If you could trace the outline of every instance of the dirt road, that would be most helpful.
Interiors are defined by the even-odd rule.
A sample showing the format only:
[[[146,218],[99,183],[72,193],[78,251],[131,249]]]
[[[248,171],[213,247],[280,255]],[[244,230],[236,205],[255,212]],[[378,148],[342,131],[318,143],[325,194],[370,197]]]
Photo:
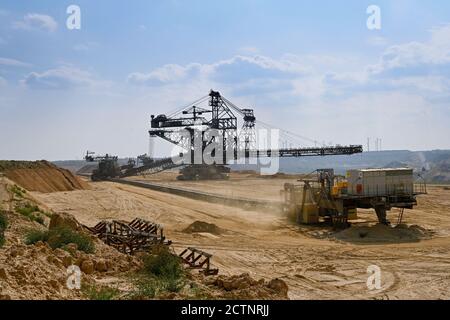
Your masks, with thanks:
[[[283,278],[290,287],[289,296],[293,299],[450,299],[450,191],[438,186],[429,188],[429,194],[420,198],[418,209],[405,211],[405,223],[418,225],[430,239],[425,240],[414,233],[404,237],[390,238],[382,233],[378,239],[375,214],[367,210],[361,212],[356,226],[367,226],[376,239],[363,241],[356,231],[354,239],[351,235],[338,240],[325,226],[308,227],[294,225],[279,213],[265,213],[224,206],[130,186],[106,182],[91,183],[91,190],[49,193],[33,193],[34,197],[53,210],[73,213],[81,223],[92,226],[101,219],[121,219],[130,220],[136,216],[164,224],[168,238],[172,240],[177,251],[189,245],[197,247],[213,254],[213,263],[225,274],[248,272],[255,278]],[[286,179],[248,179],[244,186],[237,182],[229,184],[222,182],[211,183],[210,191],[230,193],[258,198],[262,194],[279,199],[279,190]],[[182,230],[195,221],[202,221],[215,224],[224,230],[221,234],[203,233],[186,233]],[[378,265],[382,272],[382,286],[380,290],[369,291],[366,286],[368,265]],[[193,187],[201,189],[209,186],[204,181]],[[391,221],[396,219],[396,211],[390,214]]]

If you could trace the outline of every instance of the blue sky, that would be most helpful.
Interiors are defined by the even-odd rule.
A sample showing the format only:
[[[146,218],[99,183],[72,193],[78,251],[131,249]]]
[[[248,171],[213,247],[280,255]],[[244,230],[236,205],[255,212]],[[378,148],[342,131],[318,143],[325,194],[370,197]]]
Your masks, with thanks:
[[[313,1],[266,1],[262,0],[208,1],[106,1],[0,1],[0,159],[79,159],[86,149],[126,156],[147,153],[149,114],[163,113],[203,96],[212,88],[220,91],[230,100],[243,107],[252,107],[260,120],[316,140],[336,144],[366,144],[367,137],[383,139],[383,148],[421,150],[450,148],[450,3],[446,1]],[[72,3],[81,8],[81,30],[66,29],[67,8]],[[367,7],[373,4],[381,8],[381,30],[370,30],[366,27]]]

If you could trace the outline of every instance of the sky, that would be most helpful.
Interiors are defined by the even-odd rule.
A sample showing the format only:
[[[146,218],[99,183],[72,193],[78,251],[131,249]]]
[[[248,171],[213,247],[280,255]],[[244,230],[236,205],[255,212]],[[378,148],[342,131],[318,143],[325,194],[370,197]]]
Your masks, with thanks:
[[[10,1],[0,0],[0,159],[47,160],[81,159],[87,149],[127,157],[148,152],[150,115],[165,113],[203,97],[212,89],[220,91],[226,98],[242,108],[252,107],[258,120],[327,144],[366,144],[369,137],[371,150],[376,138],[382,139],[382,150],[419,150],[450,149],[450,2],[445,0],[346,1],[252,0],[211,1],[201,0],[134,0]],[[80,8],[80,29],[68,29],[67,22],[72,12],[66,12],[71,4]],[[367,22],[373,15],[367,10],[373,4],[380,9],[380,28],[368,28]]]

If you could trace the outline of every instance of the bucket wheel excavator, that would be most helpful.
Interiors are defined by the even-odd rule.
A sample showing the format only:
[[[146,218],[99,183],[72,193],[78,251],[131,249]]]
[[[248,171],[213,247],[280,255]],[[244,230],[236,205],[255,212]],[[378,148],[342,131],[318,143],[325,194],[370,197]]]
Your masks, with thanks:
[[[219,92],[211,90],[209,94],[193,103],[170,114],[151,115],[151,122],[150,137],[158,137],[171,143],[181,149],[180,156],[183,167],[180,171],[179,180],[227,179],[230,170],[227,164],[242,158],[319,156],[334,155],[349,155],[362,152],[362,145],[316,147],[312,148],[282,148],[266,150],[257,149],[256,142],[256,131],[255,126],[257,122],[253,109],[241,109],[222,96]],[[238,118],[242,125],[238,134]],[[206,103],[204,107],[199,106]]]
[[[118,163],[118,157],[109,155],[109,154],[96,156],[94,152],[87,151],[85,157],[84,156],[85,161],[90,162],[98,162],[98,167],[92,171],[91,178],[92,181],[100,181],[105,180],[119,176],[121,172],[121,168]]]

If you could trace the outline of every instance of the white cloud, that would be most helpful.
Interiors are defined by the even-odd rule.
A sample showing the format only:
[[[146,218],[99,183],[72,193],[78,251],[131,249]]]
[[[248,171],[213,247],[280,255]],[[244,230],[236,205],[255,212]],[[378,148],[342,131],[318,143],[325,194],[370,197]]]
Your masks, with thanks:
[[[0,65],[15,67],[26,67],[30,66],[30,64],[23,62],[20,61],[15,59],[5,58],[0,57]]]
[[[6,79],[0,76],[0,87],[5,86],[7,83]]]
[[[294,59],[292,55],[283,57],[277,60],[272,58],[260,55],[248,56],[239,55],[229,59],[220,61],[212,65],[216,77],[225,78],[232,80],[236,78],[247,79],[282,76],[302,75],[310,71],[310,69],[298,59]]]
[[[127,79],[129,83],[153,86],[156,85],[164,85],[178,83],[182,81],[191,81],[205,79],[219,83],[233,83],[260,82],[264,79],[270,80],[292,78],[296,76],[302,76],[310,70],[299,62],[289,58],[282,58],[278,60],[263,56],[258,55],[254,56],[248,56],[238,55],[226,60],[222,60],[212,64],[206,64],[192,63],[185,66],[174,64],[165,65],[148,73],[136,72],[130,74]]]
[[[166,86],[190,83],[209,83],[211,87],[227,87],[237,95],[277,94],[284,96],[288,95],[310,99],[337,96],[349,96],[361,92],[386,92],[396,90],[419,93],[428,98],[441,98],[449,95],[450,89],[450,24],[431,29],[429,39],[425,41],[391,45],[381,55],[378,63],[370,65],[362,63],[359,58],[321,55],[301,55],[287,54],[278,59],[259,55],[248,56],[239,55],[209,64],[192,63],[184,66],[174,64],[164,65],[148,73],[136,72],[128,75],[129,83],[151,86]],[[372,40],[374,45],[385,45],[387,39],[375,36]]]
[[[145,73],[135,72],[128,75],[127,81],[133,84],[144,85],[151,85],[149,86],[162,85],[172,83],[176,83],[199,75],[203,66],[199,64],[193,63],[186,66],[182,66],[174,64],[168,64],[154,70],[149,73]]]
[[[13,29],[30,30],[39,29],[44,30],[49,32],[53,32],[57,30],[58,25],[54,18],[48,15],[41,14],[35,13],[30,13],[25,15],[22,20],[13,22]]]
[[[382,109],[384,115],[399,111],[409,113],[418,111],[423,114],[432,110],[439,110],[450,100],[450,25],[445,25],[431,30],[428,40],[392,45],[385,49],[376,64],[368,64],[363,57],[316,55],[301,55],[287,54],[277,59],[259,55],[241,55],[207,64],[195,63],[184,65],[169,64],[155,69],[148,73],[137,72],[129,75],[128,79],[130,83],[156,87],[155,90],[163,90],[169,95],[179,91],[179,96],[190,95],[192,87],[203,88],[212,88],[222,91],[225,95],[252,105],[259,105],[262,109],[282,106],[292,112],[295,108],[325,110],[321,115],[330,122],[340,114],[347,104],[353,108],[358,108],[359,119],[364,119],[366,114],[373,114]],[[371,44],[382,45],[388,44],[385,38],[374,38]],[[420,107],[414,108],[414,101],[420,101]],[[418,119],[412,117],[412,122],[421,123]],[[370,97],[373,103],[363,103]],[[381,118],[377,124],[381,126]],[[189,86],[189,90],[184,89]]]
[[[409,89],[412,91],[418,90],[425,93],[432,94],[440,94],[448,91],[450,87],[450,79],[444,77],[436,76],[428,75],[430,76],[417,76],[403,77],[399,79],[394,79],[388,80],[388,85],[394,88],[404,88]]]
[[[387,70],[412,67],[450,64],[450,24],[434,28],[431,31],[431,35],[429,40],[424,42],[412,42],[391,46],[385,50],[378,64],[371,66],[370,71],[374,73],[380,73]]]
[[[65,89],[77,87],[87,87],[96,85],[101,83],[95,79],[91,73],[71,66],[60,66],[60,67],[42,72],[43,73],[33,72],[29,73],[21,82],[30,88],[45,89]]]
[[[435,98],[449,97],[450,85],[450,25],[445,25],[431,29],[429,39],[421,42],[417,41],[389,46],[382,54],[377,64],[367,66],[365,72],[366,78],[364,83],[354,84],[363,87],[358,90],[402,90],[406,92],[417,93],[421,93],[424,97]]]

